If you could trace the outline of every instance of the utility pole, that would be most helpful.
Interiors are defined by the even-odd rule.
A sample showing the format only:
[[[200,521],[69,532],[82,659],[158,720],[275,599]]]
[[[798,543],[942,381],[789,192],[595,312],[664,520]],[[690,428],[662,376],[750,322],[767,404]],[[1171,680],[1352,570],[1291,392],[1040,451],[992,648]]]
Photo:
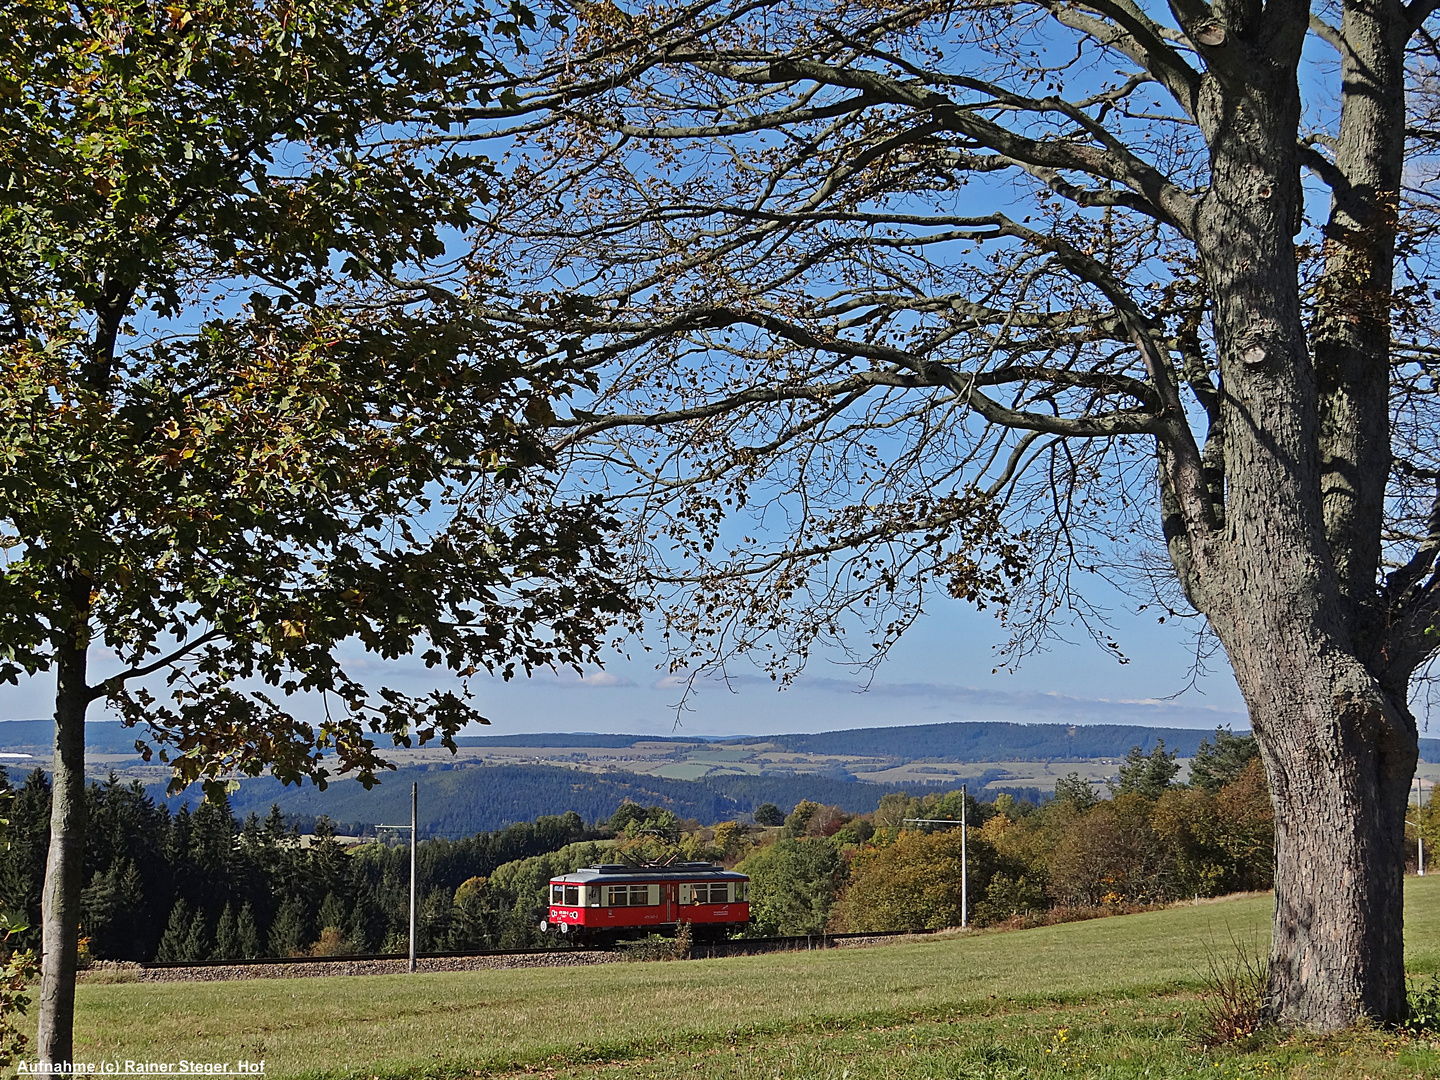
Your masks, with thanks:
[[[409,914],[409,961],[408,970],[412,973],[416,972],[417,934],[417,871],[418,782],[413,782],[412,789],[410,835],[410,881]]]
[[[408,829],[410,833],[410,883],[409,906],[409,947],[408,970],[413,973],[417,970],[417,850],[418,828],[418,782],[412,783],[411,818],[409,825],[377,825],[375,829]]]
[[[968,785],[962,785],[962,810],[961,825],[962,847],[961,915],[961,928],[968,928],[968,839],[967,830],[968,808]]]
[[[1425,862],[1423,833],[1421,829],[1421,817],[1420,812],[1424,809],[1423,790],[1423,780],[1418,774],[1416,778],[1417,792],[1417,820],[1415,824],[1417,832],[1417,866],[1418,876],[1425,876]]]

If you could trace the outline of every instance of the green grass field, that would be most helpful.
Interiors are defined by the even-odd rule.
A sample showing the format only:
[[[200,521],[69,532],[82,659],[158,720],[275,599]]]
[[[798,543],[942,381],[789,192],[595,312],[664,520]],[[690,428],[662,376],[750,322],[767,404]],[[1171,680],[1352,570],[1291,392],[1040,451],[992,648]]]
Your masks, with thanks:
[[[440,1077],[540,1073],[548,1077],[883,1080],[1037,1077],[1440,1077],[1440,1044],[1380,1031],[1319,1038],[1263,1034],[1215,1051],[1203,1047],[1200,978],[1210,956],[1233,956],[1235,943],[1264,948],[1271,900],[1262,896],[1020,932],[951,936],[881,947],[681,963],[643,963],[422,975],[203,983],[87,985],[78,994],[76,1060],[266,1060],[266,1077]],[[1440,877],[1407,883],[1407,965],[1413,973],[1440,972]]]

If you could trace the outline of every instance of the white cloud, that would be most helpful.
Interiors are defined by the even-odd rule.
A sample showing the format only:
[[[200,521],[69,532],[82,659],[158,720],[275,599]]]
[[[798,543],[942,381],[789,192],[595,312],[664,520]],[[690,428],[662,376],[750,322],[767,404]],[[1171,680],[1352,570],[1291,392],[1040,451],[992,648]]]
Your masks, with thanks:
[[[583,677],[581,681],[585,686],[596,687],[632,687],[636,684],[629,677],[618,676],[608,671],[598,671]]]
[[[814,694],[847,698],[845,709],[861,707],[876,714],[864,726],[942,722],[946,720],[1129,725],[1198,728],[1230,727],[1238,731],[1249,727],[1249,716],[1242,710],[1199,702],[1193,694],[1180,699],[1078,697],[1052,691],[979,688],[952,683],[930,682],[887,683],[876,681],[868,685],[847,679],[801,675],[787,693],[813,700]],[[741,691],[776,686],[764,676],[741,674],[722,679],[713,677],[696,681],[696,690],[703,691],[724,686]],[[688,676],[670,675],[652,684],[657,689],[685,689]],[[812,731],[825,717],[815,715],[811,705],[805,728]],[[853,720],[835,715],[833,726],[853,726]]]
[[[602,689],[635,687],[634,681],[627,677],[603,670],[590,671],[580,675],[571,669],[565,668],[554,672],[538,671],[530,678],[531,682],[553,688],[568,689]]]

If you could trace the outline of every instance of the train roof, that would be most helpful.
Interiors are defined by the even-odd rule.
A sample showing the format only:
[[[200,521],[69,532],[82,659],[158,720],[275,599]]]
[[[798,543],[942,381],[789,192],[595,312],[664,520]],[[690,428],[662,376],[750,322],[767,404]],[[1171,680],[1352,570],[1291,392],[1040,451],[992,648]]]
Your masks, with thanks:
[[[571,873],[553,877],[550,881],[582,884],[605,881],[617,883],[650,882],[657,880],[725,880],[748,881],[747,875],[732,871],[728,871],[717,865],[706,862],[685,862],[653,867],[634,867],[623,864],[603,864],[591,867],[582,867]]]

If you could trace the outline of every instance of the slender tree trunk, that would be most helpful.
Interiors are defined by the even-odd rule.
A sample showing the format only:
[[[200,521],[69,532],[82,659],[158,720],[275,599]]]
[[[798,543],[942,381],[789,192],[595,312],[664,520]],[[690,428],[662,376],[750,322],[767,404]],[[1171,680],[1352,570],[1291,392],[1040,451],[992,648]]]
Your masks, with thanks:
[[[84,642],[68,643],[57,649],[57,700],[55,718],[55,754],[52,787],[51,837],[42,900],[42,964],[37,1046],[38,1059],[45,1063],[70,1062],[72,1053],[76,962],[81,913],[82,875],[86,818],[84,762],[84,727],[89,689],[86,681],[87,649]]]

